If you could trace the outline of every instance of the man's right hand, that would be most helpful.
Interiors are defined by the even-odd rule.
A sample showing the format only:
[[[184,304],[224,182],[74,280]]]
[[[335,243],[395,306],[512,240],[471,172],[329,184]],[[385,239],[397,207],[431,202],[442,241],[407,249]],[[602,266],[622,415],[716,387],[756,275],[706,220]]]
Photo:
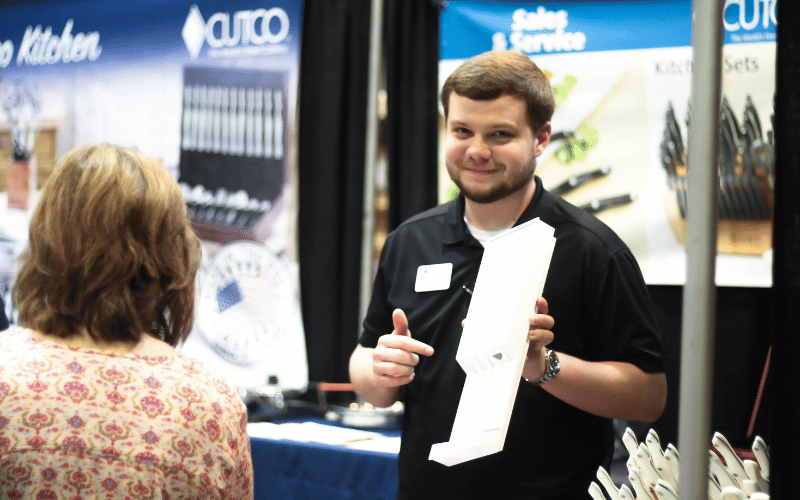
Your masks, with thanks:
[[[433,347],[412,338],[405,313],[397,308],[392,315],[394,330],[391,334],[381,336],[372,354],[372,365],[375,383],[379,387],[398,387],[410,383],[414,377],[414,369],[419,361],[419,355],[430,356],[434,353]]]

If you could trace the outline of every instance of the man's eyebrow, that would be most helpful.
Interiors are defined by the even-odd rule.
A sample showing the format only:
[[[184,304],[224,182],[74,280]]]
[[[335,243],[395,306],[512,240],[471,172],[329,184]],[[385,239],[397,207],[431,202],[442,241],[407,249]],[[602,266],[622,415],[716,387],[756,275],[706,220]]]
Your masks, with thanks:
[[[515,123],[509,121],[507,122],[499,122],[488,124],[483,127],[490,130],[501,129],[513,129],[515,130],[519,128]],[[455,119],[448,120],[450,126],[458,125],[470,127],[475,126],[467,121]]]

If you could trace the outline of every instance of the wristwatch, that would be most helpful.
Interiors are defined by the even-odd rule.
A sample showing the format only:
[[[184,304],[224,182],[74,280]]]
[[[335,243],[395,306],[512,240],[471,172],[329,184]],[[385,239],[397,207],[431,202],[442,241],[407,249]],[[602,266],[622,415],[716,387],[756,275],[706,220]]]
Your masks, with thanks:
[[[560,363],[557,354],[552,350],[547,350],[546,353],[547,367],[544,374],[539,379],[535,380],[524,379],[525,381],[530,383],[535,386],[539,386],[555,378],[558,374],[560,370]]]

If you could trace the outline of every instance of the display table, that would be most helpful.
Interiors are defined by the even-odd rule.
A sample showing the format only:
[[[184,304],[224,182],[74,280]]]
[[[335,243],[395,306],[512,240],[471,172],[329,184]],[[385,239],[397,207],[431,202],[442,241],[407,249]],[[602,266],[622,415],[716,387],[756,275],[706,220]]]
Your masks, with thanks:
[[[396,498],[398,485],[397,456],[395,452],[353,448],[353,444],[327,444],[318,442],[266,437],[257,437],[258,433],[250,432],[254,474],[255,500],[335,500],[339,499],[358,500],[392,500]],[[331,427],[331,435],[336,434],[341,427]],[[399,431],[385,435],[399,436]]]

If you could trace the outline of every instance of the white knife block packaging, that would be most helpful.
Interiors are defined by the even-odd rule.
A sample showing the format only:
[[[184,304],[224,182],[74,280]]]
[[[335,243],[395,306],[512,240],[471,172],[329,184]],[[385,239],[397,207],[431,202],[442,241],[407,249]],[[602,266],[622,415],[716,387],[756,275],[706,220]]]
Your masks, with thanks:
[[[467,375],[449,441],[433,445],[428,459],[450,466],[502,451],[528,348],[529,317],[534,314],[536,301],[541,296],[555,244],[554,229],[537,218],[509,230],[487,241],[455,359]]]

